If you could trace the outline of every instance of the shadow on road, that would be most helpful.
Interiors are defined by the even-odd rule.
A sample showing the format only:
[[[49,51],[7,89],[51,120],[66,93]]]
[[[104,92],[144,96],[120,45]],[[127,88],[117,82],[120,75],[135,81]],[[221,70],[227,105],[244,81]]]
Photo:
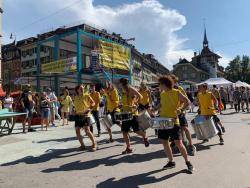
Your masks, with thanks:
[[[101,165],[110,166],[114,166],[123,163],[140,163],[149,161],[155,159],[162,158],[166,158],[166,157],[163,150],[159,150],[161,151],[157,151],[145,154],[140,154],[124,155],[120,155],[122,154],[110,156],[104,158],[81,162],[79,161],[72,162],[67,164],[65,164],[57,168],[51,168],[43,170],[42,172],[47,173],[55,172],[59,171],[63,171],[82,170],[86,170],[90,169],[95,168]]]
[[[61,158],[65,158],[74,156],[79,155],[88,151],[89,150],[91,150],[91,147],[87,147],[87,150],[85,151],[79,151],[79,149],[78,148],[60,149],[51,149],[47,150],[44,154],[41,155],[36,157],[32,156],[28,156],[18,160],[0,165],[1,166],[9,166],[16,165],[20,163],[31,164],[37,164],[47,162],[53,159]],[[116,144],[118,145],[114,145],[100,148],[99,150],[107,149],[113,147],[120,146],[122,145]]]
[[[100,188],[106,188],[115,187],[124,188],[131,187],[136,188],[141,185],[145,185],[160,182],[166,180],[182,173],[188,173],[187,170],[183,170],[169,174],[160,178],[155,178],[157,177],[151,176],[155,173],[157,173],[162,171],[164,170],[156,170],[148,172],[123,178],[119,180],[115,180],[115,178],[111,178],[106,180],[106,181],[100,183],[95,187]]]

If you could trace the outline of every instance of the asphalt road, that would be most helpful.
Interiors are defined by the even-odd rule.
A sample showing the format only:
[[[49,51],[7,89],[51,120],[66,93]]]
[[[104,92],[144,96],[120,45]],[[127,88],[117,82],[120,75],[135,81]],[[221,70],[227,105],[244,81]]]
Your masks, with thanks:
[[[161,170],[163,166],[167,163],[167,159],[160,144],[158,139],[154,136],[154,130],[147,131],[151,144],[149,148],[145,148],[141,139],[132,134],[134,153],[129,155],[120,155],[125,147],[118,127],[114,127],[115,143],[106,143],[105,139],[109,136],[104,133],[98,140],[99,148],[96,152],[84,151],[85,152],[77,151],[78,143],[76,139],[73,125],[54,128],[49,128],[49,132],[41,131],[39,126],[36,133],[20,134],[21,130],[21,125],[17,126],[13,134],[9,136],[0,137],[0,188],[26,188],[31,187],[40,188],[61,187],[59,188],[90,187],[106,188],[115,187],[145,187],[204,188],[208,187],[219,188],[228,188],[232,187],[239,188],[250,188],[250,114],[235,114],[228,110],[225,115],[219,116],[226,128],[226,132],[224,136],[225,144],[224,146],[219,145],[219,138],[215,137],[205,144],[201,144],[198,140],[194,138],[194,142],[198,149],[197,155],[189,158],[197,170],[191,175],[185,172],[186,167],[183,158],[177,153],[175,154],[176,168],[169,170]],[[85,136],[84,141],[90,147],[90,141]],[[189,121],[193,118],[194,114],[188,114]]]

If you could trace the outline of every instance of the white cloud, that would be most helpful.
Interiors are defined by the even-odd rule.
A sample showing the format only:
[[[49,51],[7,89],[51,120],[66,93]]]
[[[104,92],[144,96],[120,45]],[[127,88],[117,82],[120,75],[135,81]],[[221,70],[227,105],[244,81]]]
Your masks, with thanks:
[[[184,45],[187,39],[180,38],[175,31],[182,29],[186,24],[186,18],[176,10],[163,6],[158,0],[146,0],[136,3],[124,4],[116,7],[112,7],[104,5],[99,5],[97,6],[93,4],[93,0],[84,0],[75,4],[76,0],[67,0],[67,4],[62,3],[62,0],[53,0],[53,7],[50,0],[37,1],[31,0],[27,0],[30,6],[40,14],[42,13],[41,10],[46,10],[45,15],[64,7],[73,4],[69,8],[58,15],[51,18],[47,21],[54,24],[54,28],[60,23],[66,24],[80,20],[84,22],[99,26],[108,30],[109,31],[119,33],[125,38],[136,37],[135,45],[140,51],[153,54],[165,65],[171,69],[173,64],[177,63],[180,57],[190,59],[194,52],[190,49],[185,49]],[[18,4],[19,0],[15,0]]]
[[[229,56],[220,52],[217,52],[217,54],[223,58],[219,59],[219,65],[224,66],[222,67],[226,68],[230,62],[233,58],[232,58]]]

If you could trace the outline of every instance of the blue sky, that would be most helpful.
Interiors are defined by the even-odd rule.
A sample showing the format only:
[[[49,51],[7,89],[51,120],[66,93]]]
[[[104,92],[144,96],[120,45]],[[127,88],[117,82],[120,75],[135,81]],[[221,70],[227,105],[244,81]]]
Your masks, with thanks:
[[[246,0],[160,0],[150,0],[146,1],[138,0],[78,0],[44,0],[40,1],[30,0],[4,0],[4,15],[3,20],[4,42],[10,42],[9,36],[12,31],[15,34],[18,40],[41,33],[60,26],[80,22],[85,22],[105,28],[113,32],[121,33],[125,38],[132,37],[136,37],[135,45],[141,52],[152,53],[165,65],[169,68],[178,61],[179,57],[186,58],[192,57],[193,51],[197,51],[201,50],[203,37],[203,20],[205,20],[210,48],[222,56],[221,64],[225,66],[231,58],[237,55],[249,54],[250,44],[250,27],[248,21],[250,17],[250,1]]]

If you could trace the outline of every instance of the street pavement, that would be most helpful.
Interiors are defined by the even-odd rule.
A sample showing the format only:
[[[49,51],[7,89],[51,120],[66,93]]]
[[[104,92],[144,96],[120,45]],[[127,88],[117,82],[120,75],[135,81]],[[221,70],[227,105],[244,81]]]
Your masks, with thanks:
[[[141,138],[131,134],[131,138],[133,143],[134,153],[127,155],[120,155],[125,148],[118,126],[113,127],[115,143],[106,143],[108,135],[104,132],[98,140],[98,150],[95,152],[91,152],[91,143],[85,135],[84,140],[89,150],[85,151],[78,151],[79,144],[75,137],[74,126],[72,122],[69,126],[59,126],[55,128],[51,128],[47,131],[41,131],[39,126],[36,126],[37,131],[32,133],[22,134],[21,125],[17,125],[12,135],[0,137],[0,188],[27,188],[31,187],[40,188],[72,188],[76,187],[121,188],[145,187],[204,188],[208,187],[219,188],[250,188],[250,115],[246,113],[235,114],[232,110],[227,110],[224,115],[219,116],[226,128],[226,132],[224,136],[225,144],[224,146],[219,145],[219,137],[214,137],[209,142],[203,144],[195,138],[193,139],[198,151],[196,155],[190,158],[196,169],[193,175],[185,173],[186,166],[183,159],[179,153],[175,153],[176,168],[168,170],[161,170],[163,166],[168,162],[159,140],[155,137],[152,129],[147,131],[151,144],[149,148],[145,148]],[[187,114],[189,122],[196,115],[194,114]],[[58,121],[56,125],[61,125]],[[193,132],[192,128],[189,129]]]

